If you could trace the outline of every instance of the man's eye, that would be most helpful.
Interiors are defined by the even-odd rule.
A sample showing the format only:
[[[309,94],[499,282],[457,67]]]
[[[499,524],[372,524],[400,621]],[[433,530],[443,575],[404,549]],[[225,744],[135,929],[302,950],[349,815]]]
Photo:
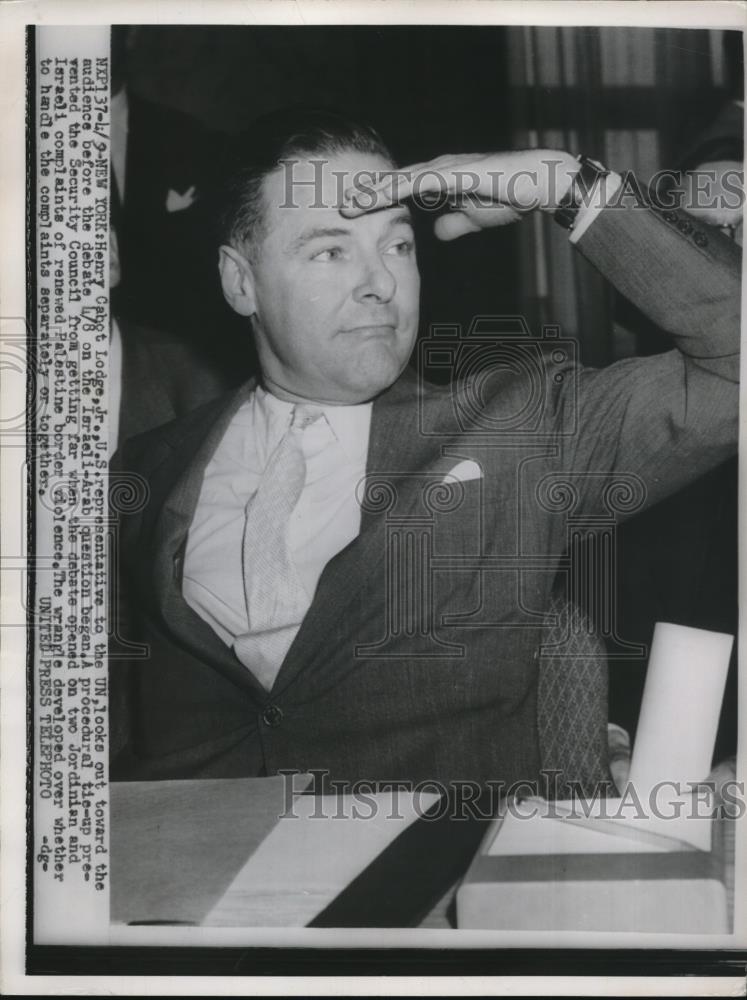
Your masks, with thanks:
[[[398,256],[407,256],[414,250],[414,241],[402,239],[391,245],[385,252],[388,254]]]
[[[341,259],[344,253],[342,248],[338,247],[334,247],[319,251],[313,255],[311,259],[316,261],[327,262]]]

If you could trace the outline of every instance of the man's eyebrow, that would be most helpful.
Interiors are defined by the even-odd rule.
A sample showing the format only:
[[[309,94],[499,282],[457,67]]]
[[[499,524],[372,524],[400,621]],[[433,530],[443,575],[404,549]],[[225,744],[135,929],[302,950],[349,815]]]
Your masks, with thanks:
[[[286,253],[293,253],[302,248],[310,242],[316,239],[323,238],[335,238],[349,236],[351,233],[351,227],[314,227],[305,231],[290,244],[286,249]]]
[[[409,225],[412,229],[413,225],[412,216],[410,210],[406,207],[398,207],[389,220],[389,228],[393,228],[395,225],[403,223]]]
[[[352,226],[342,227],[313,227],[300,234],[286,249],[286,254],[293,254],[314,240],[326,238],[339,238],[351,235],[352,231]],[[404,207],[396,210],[388,220],[388,228],[390,229],[399,224],[406,224],[411,227],[413,226],[410,210]]]

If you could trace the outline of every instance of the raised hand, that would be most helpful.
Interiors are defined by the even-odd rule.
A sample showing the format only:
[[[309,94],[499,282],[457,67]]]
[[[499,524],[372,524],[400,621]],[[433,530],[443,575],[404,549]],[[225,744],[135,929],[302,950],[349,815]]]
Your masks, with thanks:
[[[379,210],[411,198],[426,209],[450,209],[436,219],[434,231],[441,240],[451,240],[472,232],[516,222],[532,209],[555,211],[578,169],[578,162],[568,154],[560,151],[543,149],[501,153],[444,155],[429,161],[382,173],[374,177],[368,176],[346,191],[341,214],[348,218]]]

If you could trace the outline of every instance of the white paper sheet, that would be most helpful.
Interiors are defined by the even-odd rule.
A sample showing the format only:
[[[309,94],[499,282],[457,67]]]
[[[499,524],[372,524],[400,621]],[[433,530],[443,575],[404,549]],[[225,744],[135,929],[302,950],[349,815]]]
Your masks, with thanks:
[[[682,785],[705,780],[710,770],[733,639],[731,635],[659,622],[655,627],[637,732],[631,762],[630,779],[639,795],[645,795],[660,782],[674,782]]]
[[[303,926],[315,917],[397,837],[413,822],[438,801],[437,794],[410,795],[394,792],[367,795],[365,804],[358,806],[361,818],[352,818],[356,796],[345,796],[341,803],[335,796],[299,796],[294,803],[294,817],[281,819],[237,875],[229,888],[204,921],[207,926]]]

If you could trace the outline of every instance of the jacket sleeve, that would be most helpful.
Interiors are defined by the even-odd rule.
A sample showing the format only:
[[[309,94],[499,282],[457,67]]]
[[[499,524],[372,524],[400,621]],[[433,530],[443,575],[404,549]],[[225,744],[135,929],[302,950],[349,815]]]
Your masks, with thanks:
[[[637,499],[627,514],[671,494],[735,453],[738,439],[741,252],[735,243],[713,228],[701,225],[682,211],[663,211],[645,206],[628,196],[622,204],[605,209],[576,244],[579,251],[618,289],[673,338],[674,350],[650,357],[626,359],[601,370],[582,368],[576,371],[576,392],[565,395],[555,415],[567,427],[572,419],[578,429],[563,452],[563,469],[571,472],[585,510],[598,509],[604,489],[620,473],[636,484]]]

